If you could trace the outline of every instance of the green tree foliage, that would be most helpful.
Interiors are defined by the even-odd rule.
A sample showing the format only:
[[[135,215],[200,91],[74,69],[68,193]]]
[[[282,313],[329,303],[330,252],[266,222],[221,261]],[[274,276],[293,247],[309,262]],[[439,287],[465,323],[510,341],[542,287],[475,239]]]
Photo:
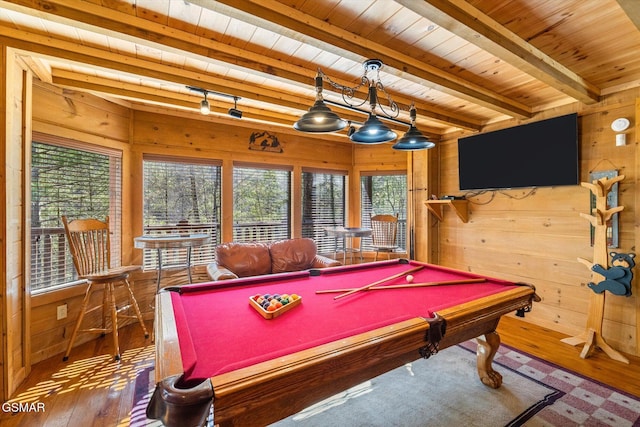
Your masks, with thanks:
[[[277,170],[255,169],[235,168],[234,173],[234,222],[281,222],[288,219],[288,212],[290,204],[289,189],[290,185],[289,172]]]
[[[60,216],[65,215],[71,218],[86,217],[104,218],[109,212],[112,195],[112,173],[119,173],[119,164],[116,171],[111,170],[112,162],[108,156],[101,154],[83,151],[52,145],[34,142],[32,146],[31,191],[31,214],[33,227],[62,227]]]
[[[217,166],[158,161],[145,161],[144,168],[144,217],[146,226],[163,225],[174,225],[180,222],[186,222],[190,224],[207,224],[219,222],[220,198],[220,168]]]
[[[363,212],[368,210],[372,214],[388,214],[397,215],[400,220],[406,218],[406,202],[407,194],[406,175],[377,175],[373,176],[362,176],[361,185],[363,201]]]
[[[342,225],[344,222],[344,176],[338,175],[304,172],[302,175],[303,184],[302,201],[303,224],[309,224],[315,222],[325,225]]]

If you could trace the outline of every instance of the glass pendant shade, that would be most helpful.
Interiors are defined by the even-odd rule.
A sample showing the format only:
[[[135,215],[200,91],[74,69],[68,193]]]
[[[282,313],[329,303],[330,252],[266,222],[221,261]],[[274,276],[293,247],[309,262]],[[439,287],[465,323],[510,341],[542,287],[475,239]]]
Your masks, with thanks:
[[[391,141],[397,137],[397,134],[385,125],[374,115],[370,113],[368,118],[364,124],[357,131],[350,135],[350,139],[355,143],[376,144]]]
[[[304,132],[324,133],[340,131],[346,127],[347,122],[339,117],[336,113],[332,112],[326,105],[322,99],[317,99],[312,107],[297,121],[293,125],[294,129]]]
[[[394,144],[392,148],[398,150],[416,150],[433,148],[435,144],[422,134],[415,126],[411,125],[409,130],[405,134],[402,138],[401,138]]]

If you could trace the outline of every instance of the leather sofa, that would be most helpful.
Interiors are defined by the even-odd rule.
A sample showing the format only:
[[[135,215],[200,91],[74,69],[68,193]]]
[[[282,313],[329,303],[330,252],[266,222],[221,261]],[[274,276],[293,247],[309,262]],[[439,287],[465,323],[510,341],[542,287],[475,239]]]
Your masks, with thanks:
[[[222,244],[216,247],[216,262],[207,265],[207,273],[213,281],[261,275],[305,270],[315,268],[323,268],[342,265],[339,261],[317,254],[317,247],[314,241],[308,238],[297,238],[277,241],[268,243],[262,242],[256,242],[246,243],[234,242]]]

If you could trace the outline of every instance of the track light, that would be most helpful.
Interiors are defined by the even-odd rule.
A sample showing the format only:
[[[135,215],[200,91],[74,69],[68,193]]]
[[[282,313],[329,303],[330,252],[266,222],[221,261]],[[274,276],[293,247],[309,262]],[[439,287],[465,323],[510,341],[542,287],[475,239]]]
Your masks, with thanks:
[[[207,99],[207,91],[204,91],[204,98],[200,103],[200,110],[201,114],[205,115],[209,115],[210,113],[210,107],[209,103]]]
[[[230,108],[228,112],[229,115],[236,118],[242,118],[243,112],[239,110],[234,108]]]
[[[240,98],[236,96],[234,96],[234,107],[229,109],[228,112],[229,115],[236,118],[242,118],[243,112],[238,109],[237,108],[237,102]]]
[[[187,84],[186,88],[193,91],[203,94],[204,98],[200,103],[200,110],[201,114],[206,115],[210,114],[211,110],[209,101],[207,99],[207,94],[213,94],[217,96],[230,98],[234,98],[234,107],[228,110],[228,114],[233,117],[242,118],[243,112],[237,109],[237,102],[241,97],[236,96],[214,91],[204,89],[199,87],[189,86]]]

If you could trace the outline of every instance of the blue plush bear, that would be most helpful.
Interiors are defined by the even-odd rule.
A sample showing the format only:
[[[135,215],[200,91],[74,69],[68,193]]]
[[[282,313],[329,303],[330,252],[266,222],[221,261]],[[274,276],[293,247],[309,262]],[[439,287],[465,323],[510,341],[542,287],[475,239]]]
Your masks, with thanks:
[[[618,295],[631,296],[631,282],[633,278],[633,274],[631,270],[635,265],[634,257],[636,255],[632,253],[626,254],[622,253],[610,252],[611,259],[611,267],[607,269],[598,264],[594,264],[591,269],[595,272],[605,277],[605,279],[597,284],[589,283],[588,285],[595,293],[601,293],[605,291],[609,291],[613,294]]]

